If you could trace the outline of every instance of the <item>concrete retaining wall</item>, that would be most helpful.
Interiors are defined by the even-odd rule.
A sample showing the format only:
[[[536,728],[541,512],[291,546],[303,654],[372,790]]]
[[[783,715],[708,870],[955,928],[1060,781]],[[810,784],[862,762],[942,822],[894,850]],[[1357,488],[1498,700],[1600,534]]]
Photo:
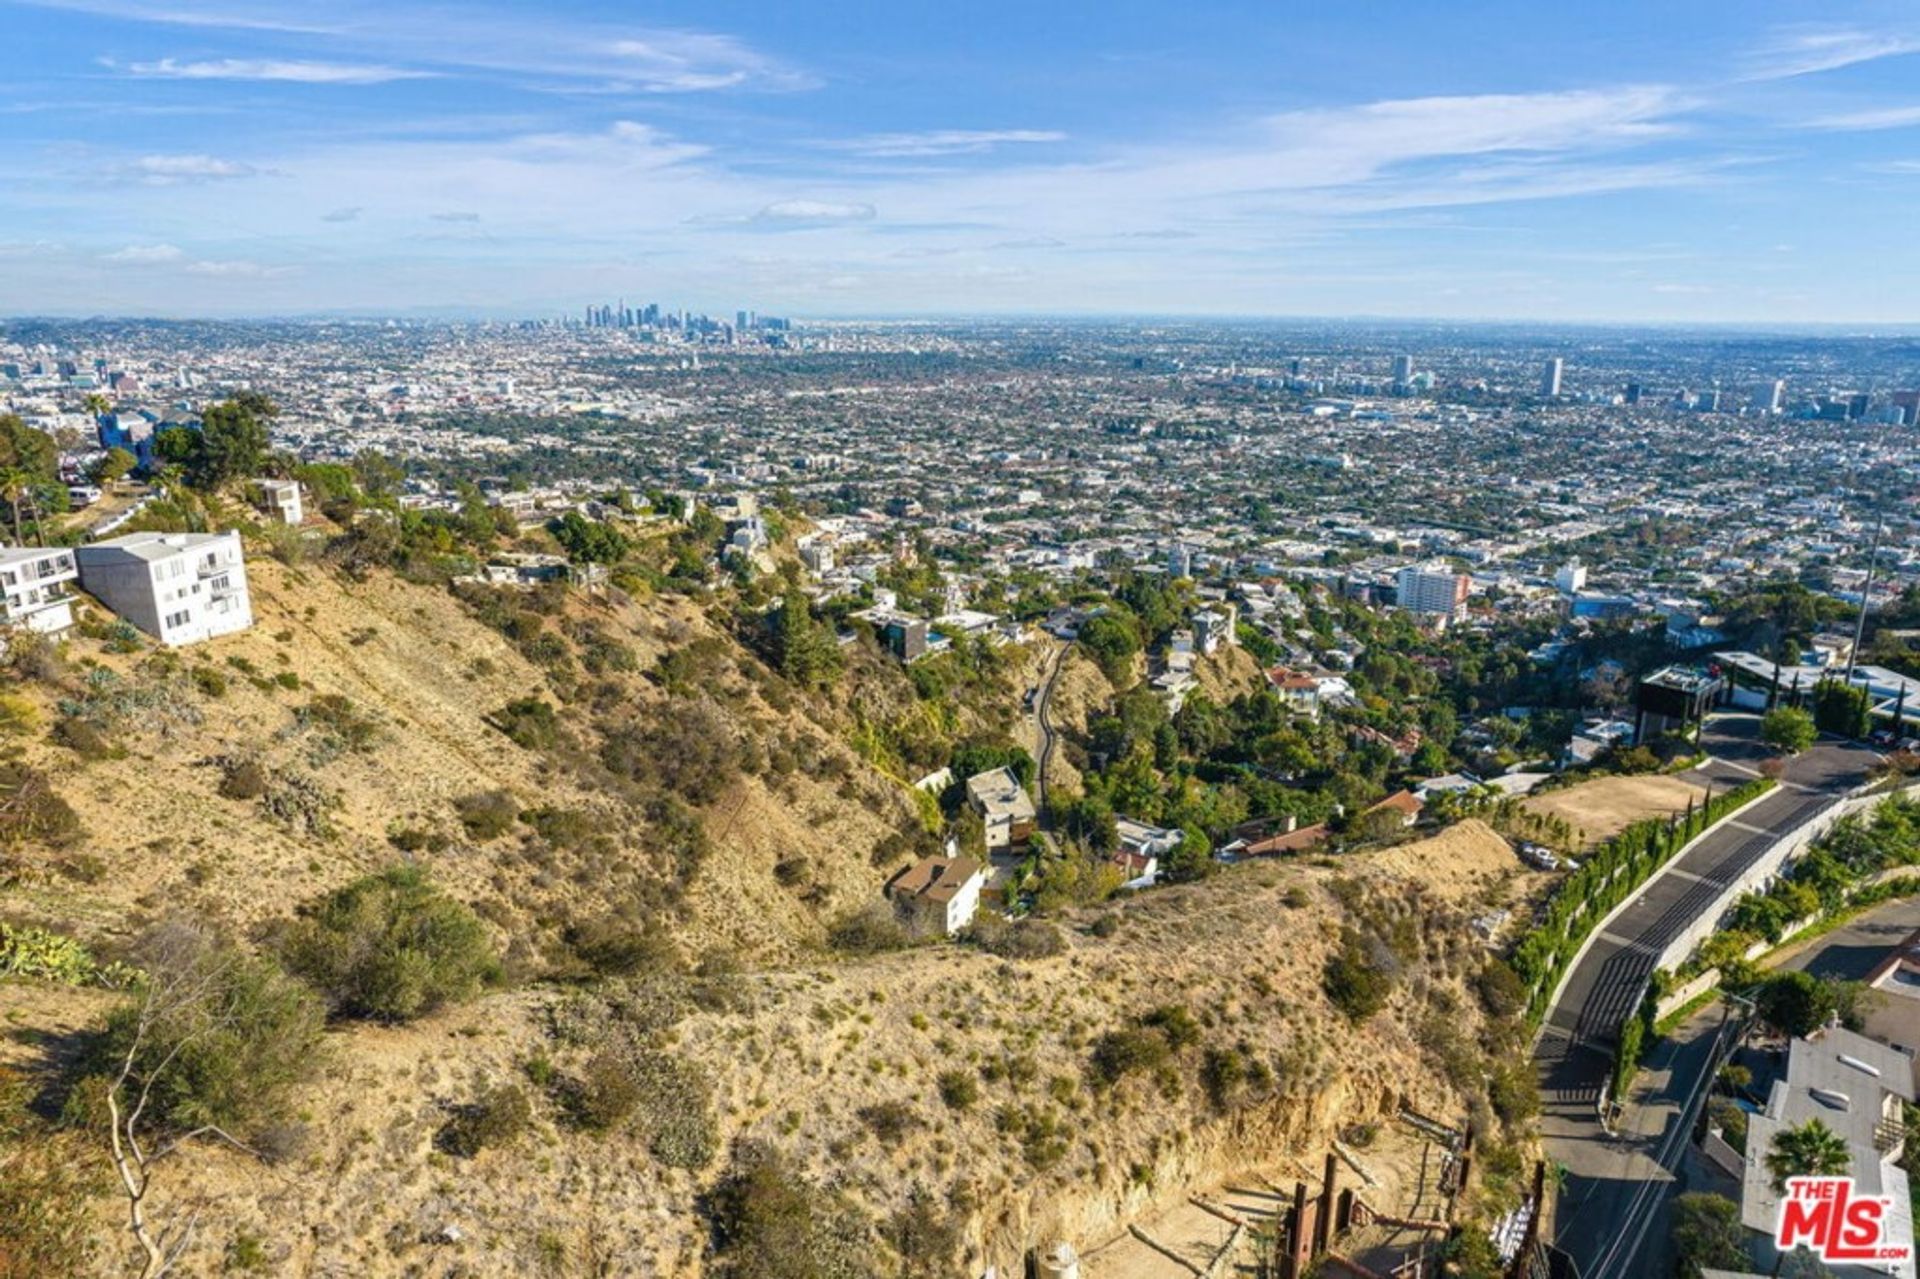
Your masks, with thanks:
[[[1671,970],[1688,959],[1701,944],[1720,928],[1723,919],[1740,896],[1766,887],[1785,867],[1844,817],[1869,811],[1888,798],[1905,790],[1894,790],[1868,794],[1853,794],[1807,820],[1774,844],[1750,869],[1731,885],[1656,957],[1655,968]],[[1750,959],[1773,948],[1774,943],[1760,942],[1748,951]],[[1812,919],[1795,922],[1784,935],[1790,936]]]

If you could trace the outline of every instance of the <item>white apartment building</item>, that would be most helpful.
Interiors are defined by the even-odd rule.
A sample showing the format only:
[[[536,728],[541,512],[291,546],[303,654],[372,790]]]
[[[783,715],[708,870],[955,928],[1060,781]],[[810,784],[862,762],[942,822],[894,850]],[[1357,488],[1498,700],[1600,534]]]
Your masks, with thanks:
[[[1443,622],[1457,621],[1465,617],[1469,579],[1443,562],[1436,561],[1426,564],[1408,566],[1400,570],[1397,581],[1399,607],[1424,618],[1437,619]]]
[[[73,550],[65,547],[43,548],[0,548],[0,625],[23,628],[48,634],[67,630],[73,623],[70,588],[78,573]]]
[[[119,616],[170,646],[193,643],[247,629],[253,622],[242,548],[238,533],[192,534],[146,532],[124,535],[77,549],[81,585]]]

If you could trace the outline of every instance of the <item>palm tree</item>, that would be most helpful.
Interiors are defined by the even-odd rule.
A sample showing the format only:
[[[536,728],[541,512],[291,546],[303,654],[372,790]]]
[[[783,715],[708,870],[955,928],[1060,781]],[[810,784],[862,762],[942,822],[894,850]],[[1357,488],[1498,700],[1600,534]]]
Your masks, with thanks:
[[[1852,1160],[1849,1146],[1816,1116],[1800,1125],[1783,1129],[1775,1134],[1765,1160],[1776,1191],[1784,1194],[1788,1178],[1802,1176],[1839,1176],[1850,1172]]]
[[[4,497],[11,505],[13,533],[16,544],[22,544],[21,504],[23,500],[31,494],[34,482],[34,476],[26,469],[16,466],[0,468],[0,497]]]

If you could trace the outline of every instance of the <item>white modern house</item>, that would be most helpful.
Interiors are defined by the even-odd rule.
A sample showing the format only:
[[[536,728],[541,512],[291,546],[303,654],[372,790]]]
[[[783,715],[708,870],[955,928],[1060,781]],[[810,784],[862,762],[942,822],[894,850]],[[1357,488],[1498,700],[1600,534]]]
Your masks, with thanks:
[[[71,587],[78,573],[73,550],[64,547],[44,548],[0,548],[0,625],[23,628],[43,633],[58,633],[72,626]]]
[[[248,629],[253,621],[241,542],[238,533],[206,534],[145,532],[128,534],[76,549],[81,586],[118,615],[171,647],[193,643]]]
[[[1884,1195],[1890,1200],[1881,1243],[1911,1252],[1914,1238],[1907,1173],[1899,1166],[1906,1138],[1903,1107],[1915,1098],[1914,1059],[1910,1054],[1843,1028],[1831,1026],[1790,1041],[1785,1077],[1773,1080],[1765,1109],[1749,1117],[1742,1171],[1741,1221],[1750,1233],[1750,1251],[1758,1269],[1780,1274],[1781,1255],[1773,1240],[1782,1198],[1764,1161],[1778,1132],[1816,1119],[1845,1142],[1857,1195]],[[1904,1259],[1828,1265],[1826,1272],[1840,1279],[1914,1279],[1916,1267],[1910,1256]]]
[[[304,521],[304,510],[301,486],[297,481],[289,479],[260,479],[257,484],[261,509],[276,522],[289,526],[298,526]]]

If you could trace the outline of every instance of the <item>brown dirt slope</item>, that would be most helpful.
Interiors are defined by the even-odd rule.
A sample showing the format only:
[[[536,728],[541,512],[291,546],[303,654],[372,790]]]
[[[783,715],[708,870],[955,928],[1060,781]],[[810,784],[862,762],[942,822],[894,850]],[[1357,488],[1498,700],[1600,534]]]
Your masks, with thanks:
[[[97,671],[112,671],[134,686],[169,685],[169,714],[138,712],[109,732],[114,757],[87,759],[39,734],[23,743],[25,761],[45,770],[80,815],[86,835],[65,857],[97,860],[84,889],[59,875],[33,877],[0,895],[0,912],[87,933],[118,934],[166,909],[192,908],[243,930],[288,913],[300,902],[403,855],[389,837],[402,831],[433,839],[421,857],[441,881],[500,925],[508,938],[534,935],[558,919],[628,906],[610,879],[536,846],[524,828],[487,841],[467,834],[454,807],[461,797],[504,789],[520,803],[581,810],[614,840],[617,859],[647,859],[651,837],[620,802],[546,753],[521,748],[487,723],[488,716],[514,697],[544,697],[572,724],[585,714],[567,706],[544,670],[447,592],[380,574],[356,583],[316,566],[286,567],[262,556],[249,563],[257,625],[250,631],[157,658],[178,673],[155,677],[153,650],[121,655],[78,635],[66,642],[68,674],[60,687],[28,686],[47,723]],[[827,920],[876,894],[885,874],[868,859],[875,843],[905,820],[905,802],[832,737],[808,728],[801,708],[774,709],[756,697],[748,680],[729,674],[730,716],[747,737],[806,736],[822,758],[815,770],[745,772],[699,813],[712,850],[686,891],[690,909],[677,923],[696,950],[719,944],[769,959],[816,943]],[[311,779],[336,798],[323,833],[268,817],[257,800],[222,797],[219,757],[244,757]],[[629,645],[642,672],[668,651],[715,634],[685,603],[661,600],[615,608],[576,599],[568,605]],[[353,749],[303,715],[328,694],[344,697],[372,728],[364,749]],[[621,696],[640,715],[674,713],[647,681],[632,678]],[[188,678],[197,668],[225,679],[223,695],[196,691]],[[773,872],[790,862],[786,885]]]
[[[1664,775],[1607,776],[1528,798],[1523,806],[1536,814],[1563,817],[1582,833],[1587,848],[1599,844],[1633,823],[1650,816],[1665,816],[1686,809],[1689,799],[1698,804],[1704,796],[1704,789],[1676,777]]]
[[[1119,933],[1105,940],[1070,929],[1064,954],[1015,964],[951,943],[865,961],[745,975],[728,1009],[691,1012],[653,1041],[692,1065],[712,1093],[721,1152],[737,1137],[759,1138],[786,1149],[808,1173],[884,1219],[917,1187],[961,1220],[966,1273],[1016,1265],[1024,1247],[1062,1237],[1091,1249],[1196,1191],[1254,1171],[1289,1177],[1338,1131],[1383,1121],[1408,1097],[1429,1113],[1458,1114],[1462,1101],[1427,1053],[1443,1039],[1471,1045],[1480,1014],[1457,982],[1480,961],[1456,911],[1375,865],[1358,881],[1321,868],[1265,865],[1239,868],[1202,885],[1145,894],[1122,905]],[[329,1074],[301,1100],[315,1144],[296,1164],[262,1177],[258,1165],[215,1149],[195,1148],[167,1183],[173,1197],[188,1185],[208,1203],[205,1256],[244,1232],[268,1241],[274,1272],[381,1276],[463,1269],[476,1274],[565,1273],[700,1275],[706,1238],[696,1199],[721,1168],[665,1169],[647,1155],[642,1131],[586,1139],[565,1127],[559,1106],[535,1089],[535,1130],[514,1149],[456,1161],[434,1151],[434,1136],[451,1111],[545,1055],[564,1076],[586,1053],[571,1027],[619,1022],[641,996],[535,989],[500,995],[415,1027],[341,1029]],[[1403,932],[1422,980],[1401,983],[1384,1013],[1355,1025],[1328,1006],[1319,975],[1353,910]],[[1088,1070],[1101,1038],[1167,1006],[1186,1009],[1196,1030],[1168,1069],[1101,1084]],[[1218,1106],[1202,1082],[1201,1057],[1228,1050],[1273,1071],[1271,1086],[1238,1084]],[[941,1103],[943,1071],[975,1079],[980,1099],[960,1110]],[[883,1137],[875,1114],[896,1120]]]

